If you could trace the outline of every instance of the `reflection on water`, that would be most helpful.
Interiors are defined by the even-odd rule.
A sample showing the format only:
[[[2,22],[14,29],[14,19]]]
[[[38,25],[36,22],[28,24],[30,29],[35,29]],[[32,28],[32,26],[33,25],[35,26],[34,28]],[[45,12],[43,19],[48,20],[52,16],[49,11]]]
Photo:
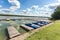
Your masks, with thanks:
[[[6,27],[10,24],[4,21],[0,21],[0,25],[1,23],[0,28],[0,40],[6,40],[7,38],[6,31]]]
[[[0,40],[6,40],[8,35],[6,28],[10,25],[11,25],[11,23],[8,22],[8,21],[0,21]],[[32,20],[21,20],[21,21],[19,21],[17,20],[12,22],[12,24],[15,24],[15,28],[17,26],[17,24],[20,26],[21,24],[25,24],[25,23],[32,23],[32,22],[37,22]],[[19,27],[18,31],[22,34],[26,32],[26,30]],[[17,24],[15,24],[16,22]],[[14,23],[13,22],[14,22]],[[13,25],[14,26],[14,25]]]

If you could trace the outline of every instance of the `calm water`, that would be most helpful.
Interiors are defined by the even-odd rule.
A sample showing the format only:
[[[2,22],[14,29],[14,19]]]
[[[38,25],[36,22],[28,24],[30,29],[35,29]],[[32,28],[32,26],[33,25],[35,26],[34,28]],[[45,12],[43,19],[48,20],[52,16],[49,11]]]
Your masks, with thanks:
[[[14,21],[9,21],[11,22],[7,21],[0,21],[0,40],[6,40],[8,36],[7,33],[8,35],[6,28],[10,25],[12,24],[18,31],[22,34],[26,32],[27,32],[27,31],[19,27],[21,24],[30,23],[35,22],[37,21],[29,20],[23,20],[19,21],[18,20]]]

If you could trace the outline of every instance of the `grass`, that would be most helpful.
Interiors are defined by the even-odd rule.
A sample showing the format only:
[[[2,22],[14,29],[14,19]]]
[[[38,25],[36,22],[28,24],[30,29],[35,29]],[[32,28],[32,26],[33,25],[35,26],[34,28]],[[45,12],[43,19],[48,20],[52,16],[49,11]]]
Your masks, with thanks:
[[[60,40],[60,22],[56,22],[52,25],[51,25],[48,27],[44,29],[40,30],[26,39],[27,40]]]

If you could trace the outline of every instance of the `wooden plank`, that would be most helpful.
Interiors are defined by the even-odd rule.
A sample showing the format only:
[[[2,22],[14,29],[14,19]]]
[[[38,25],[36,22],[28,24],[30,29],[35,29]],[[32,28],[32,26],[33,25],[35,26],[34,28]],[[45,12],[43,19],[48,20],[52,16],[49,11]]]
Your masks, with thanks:
[[[10,39],[11,38],[13,38],[21,34],[12,26],[8,26],[10,27],[7,27]]]
[[[21,25],[22,27],[28,30],[32,30],[34,29],[25,25]]]

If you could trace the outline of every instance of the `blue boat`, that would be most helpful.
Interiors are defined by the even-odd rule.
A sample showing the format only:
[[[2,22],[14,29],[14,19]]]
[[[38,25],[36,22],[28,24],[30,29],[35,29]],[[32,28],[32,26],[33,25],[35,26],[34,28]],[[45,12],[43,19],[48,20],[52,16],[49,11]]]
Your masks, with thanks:
[[[45,21],[42,21],[38,22],[38,23],[46,25],[47,24],[49,24]]]
[[[40,26],[41,26],[45,25],[39,22],[37,23],[32,23]]]
[[[34,23],[32,24],[40,25],[38,26],[43,26],[47,24],[48,24],[48,23],[44,21],[39,21],[41,22]]]
[[[32,24],[29,23],[24,25],[31,27],[35,29],[39,27],[33,24]]]

